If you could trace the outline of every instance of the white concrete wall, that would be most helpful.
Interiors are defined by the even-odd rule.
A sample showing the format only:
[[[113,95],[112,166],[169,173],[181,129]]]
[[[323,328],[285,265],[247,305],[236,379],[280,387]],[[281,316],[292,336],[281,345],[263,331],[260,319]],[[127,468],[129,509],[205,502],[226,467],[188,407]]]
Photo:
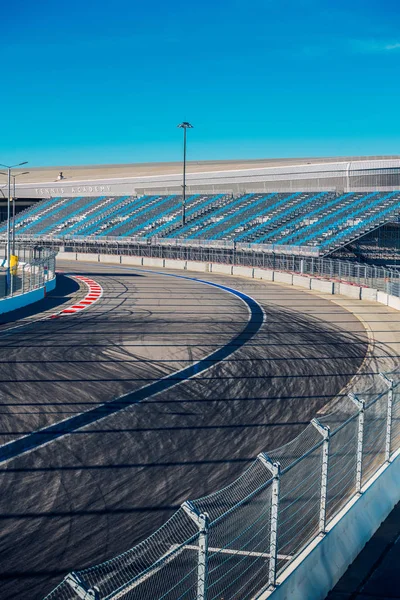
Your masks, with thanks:
[[[275,271],[273,281],[287,284],[292,285],[293,285],[293,274],[284,272]]]
[[[244,276],[244,277],[253,278],[254,276],[254,270],[252,267],[238,266],[233,266],[233,275]]]
[[[231,275],[232,273],[232,265],[229,265],[217,263],[212,263],[212,266],[210,271],[213,273],[227,274]]]
[[[57,259],[62,260],[77,260],[77,253],[75,252],[61,252],[61,251],[57,253]]]
[[[357,299],[361,299],[361,288],[357,286],[349,284],[344,283],[340,282],[342,283],[335,284],[335,293],[338,293],[345,296]],[[336,292],[336,287],[338,287],[338,292]]]
[[[208,263],[201,262],[197,261],[186,261],[186,269],[189,271],[206,272]]]
[[[363,288],[365,287],[361,288],[361,300],[377,301],[377,298],[378,290],[370,288]]]
[[[400,298],[390,295],[388,297],[388,306],[397,310],[400,310]]]
[[[274,271],[265,269],[258,268],[254,268],[254,278],[259,279],[270,281],[273,281],[274,273]]]
[[[143,257],[133,256],[128,256],[122,255],[121,258],[121,263],[125,265],[141,266],[143,263]]]
[[[186,268],[186,261],[184,260],[179,260],[165,259],[164,263],[164,267],[166,268],[175,269],[180,269],[185,270]]]
[[[99,255],[100,259],[100,262],[112,264],[121,264],[121,256],[113,255],[105,254],[107,255]]]
[[[311,281],[311,289],[314,290],[324,292],[322,293],[333,294],[334,292],[334,282],[325,280],[315,279],[313,278]]]
[[[311,289],[311,281],[312,281],[310,277],[299,275],[295,275],[294,273],[293,278],[293,285],[296,286],[303,287],[307,289]]]
[[[159,258],[155,258],[143,257],[143,265],[145,266],[161,268],[164,268],[165,260],[166,259]]]
[[[100,255],[98,254],[87,253],[89,254],[83,253],[77,253],[76,256],[76,260],[81,261],[100,262]],[[105,255],[103,256],[107,256],[109,255]]]
[[[381,291],[378,291],[377,294],[377,300],[378,302],[383,304],[388,305],[388,294],[385,293]]]

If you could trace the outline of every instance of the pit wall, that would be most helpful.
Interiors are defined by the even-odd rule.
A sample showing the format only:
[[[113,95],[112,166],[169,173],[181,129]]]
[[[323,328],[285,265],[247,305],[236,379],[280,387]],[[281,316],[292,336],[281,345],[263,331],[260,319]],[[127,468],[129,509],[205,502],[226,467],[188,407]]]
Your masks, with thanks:
[[[47,293],[56,288],[56,277],[47,282],[44,286],[22,294],[18,294],[14,296],[0,299],[0,315],[17,309],[22,308],[41,300],[45,297]]]
[[[71,260],[139,266],[155,268],[179,269],[203,273],[212,273],[239,276],[270,281],[283,284],[296,286],[332,295],[338,294],[355,299],[375,301],[400,311],[400,298],[390,295],[372,288],[362,287],[348,283],[284,272],[252,267],[193,261],[166,259],[134,256],[98,254],[91,253],[59,252],[57,256],[59,260]]]
[[[335,585],[400,499],[400,450],[364,486],[361,494],[351,499],[338,515],[329,523],[326,533],[319,536],[310,543],[293,563],[279,576],[276,587],[258,595],[259,600],[324,600],[329,592]],[[58,259],[84,261],[92,261],[102,263],[149,267],[159,269],[168,268],[203,273],[214,273],[239,276],[294,286],[327,294],[337,294],[358,300],[375,301],[393,308],[400,310],[400,299],[377,290],[345,283],[295,274],[264,269],[214,263],[141,257],[59,252]]]

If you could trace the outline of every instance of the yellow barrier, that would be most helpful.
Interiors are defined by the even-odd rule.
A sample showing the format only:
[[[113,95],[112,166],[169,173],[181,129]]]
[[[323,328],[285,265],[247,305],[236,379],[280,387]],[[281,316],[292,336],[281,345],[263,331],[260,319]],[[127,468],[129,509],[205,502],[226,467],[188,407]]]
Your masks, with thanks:
[[[16,275],[17,274],[18,264],[18,256],[14,255],[10,255],[10,271],[12,275]]]

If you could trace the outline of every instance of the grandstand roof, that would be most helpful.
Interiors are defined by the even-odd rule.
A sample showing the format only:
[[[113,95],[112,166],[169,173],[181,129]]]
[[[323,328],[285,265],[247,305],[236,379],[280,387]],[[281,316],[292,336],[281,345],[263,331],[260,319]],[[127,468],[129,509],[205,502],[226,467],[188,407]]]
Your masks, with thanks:
[[[150,163],[107,164],[101,165],[69,166],[68,165],[49,167],[37,167],[29,168],[29,174],[24,177],[22,187],[32,183],[55,183],[60,170],[64,176],[64,183],[90,181],[100,179],[115,179],[131,177],[143,177],[181,173],[181,162],[155,162]],[[354,162],[362,161],[366,162],[386,160],[400,160],[400,155],[386,156],[361,156],[327,157],[282,158],[216,160],[210,161],[187,161],[187,173],[197,173],[234,170],[279,167],[298,166],[314,164],[318,165],[327,163]]]
[[[232,193],[237,194],[249,192],[280,191],[346,191],[381,190],[400,189],[400,157],[341,157],[339,158],[268,159],[246,161],[213,161],[189,162],[186,181],[188,193]],[[180,193],[182,188],[182,164],[176,163],[155,163],[128,165],[109,165],[81,167],[59,167],[34,169],[17,184],[17,198],[39,198],[108,195],[121,196],[126,195],[165,194]],[[60,181],[56,178],[61,170],[65,177]]]

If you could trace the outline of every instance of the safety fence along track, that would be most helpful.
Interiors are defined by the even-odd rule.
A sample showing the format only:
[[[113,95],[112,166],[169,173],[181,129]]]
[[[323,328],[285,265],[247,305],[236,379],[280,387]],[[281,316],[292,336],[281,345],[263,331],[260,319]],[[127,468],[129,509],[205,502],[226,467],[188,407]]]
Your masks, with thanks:
[[[265,252],[260,244],[252,244],[252,248],[248,248],[226,243],[218,245],[214,242],[198,240],[196,245],[189,244],[187,240],[178,245],[178,239],[168,245],[157,242],[128,240],[122,241],[109,239],[103,242],[99,240],[49,240],[42,239],[42,243],[47,244],[51,247],[59,248],[71,254],[72,259],[74,253],[125,256],[206,262],[290,272],[290,273],[330,279],[339,282],[350,282],[360,286],[364,286],[383,291],[394,296],[400,297],[400,269],[362,263],[336,258],[301,255],[297,249],[297,254],[286,254],[284,247],[275,253]]]
[[[26,293],[45,286],[45,284],[55,278],[56,258],[57,252],[49,247],[32,246],[19,246],[16,251],[16,256],[17,260],[12,264],[10,260],[10,268],[8,273],[6,267],[0,274],[0,299],[14,296]],[[6,264],[6,258],[2,260]]]
[[[281,448],[260,455],[238,479],[223,489],[203,498],[186,502],[167,522],[148,538],[128,551],[99,565],[70,574],[47,596],[45,600],[112,600],[236,600],[257,599],[266,589],[275,587],[277,578],[311,541],[325,532],[327,526],[349,500],[359,493],[365,484],[392,456],[400,446],[400,390],[398,383],[388,374],[381,374],[364,398],[349,394],[337,411],[313,420],[299,436]]]

